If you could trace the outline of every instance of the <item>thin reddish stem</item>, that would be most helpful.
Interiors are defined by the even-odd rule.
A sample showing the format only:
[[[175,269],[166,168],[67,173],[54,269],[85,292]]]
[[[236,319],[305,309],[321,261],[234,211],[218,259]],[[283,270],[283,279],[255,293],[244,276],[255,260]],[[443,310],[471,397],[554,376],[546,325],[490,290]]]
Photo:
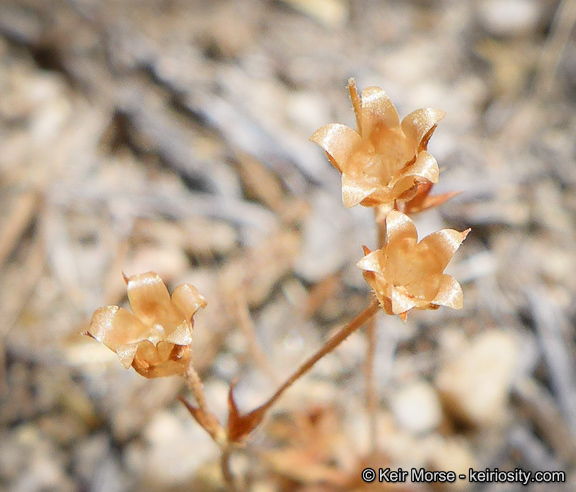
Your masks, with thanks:
[[[378,396],[375,374],[375,357],[377,341],[377,329],[374,317],[369,320],[366,332],[368,346],[366,355],[364,371],[365,379],[365,390],[366,408],[368,415],[368,425],[370,444],[370,449],[372,454],[376,452],[378,447],[377,432],[377,418]]]
[[[220,460],[220,466],[224,481],[227,487],[230,492],[237,492],[238,489],[231,467],[230,459],[231,461],[232,452],[230,448],[225,448],[222,452]]]
[[[214,414],[210,410],[206,399],[203,385],[198,374],[191,363],[190,364],[184,377],[193,394],[199,410],[199,414],[203,420],[202,425],[208,431],[215,441],[221,446],[225,446],[226,440],[226,432]]]
[[[366,356],[364,369],[365,385],[365,394],[366,408],[368,416],[368,426],[371,452],[375,453],[378,447],[377,436],[377,414],[378,398],[377,383],[375,375],[375,358],[377,342],[377,327],[375,322],[375,318],[371,318],[368,324],[366,332],[368,346]],[[379,249],[383,247],[385,243],[386,233],[386,225],[385,220],[379,220],[378,212],[375,208],[374,212],[377,235],[377,248]]]
[[[272,396],[268,401],[254,411],[264,411],[271,407],[293,383],[306,373],[323,357],[331,352],[343,342],[350,335],[361,327],[378,311],[379,304],[375,298],[364,310],[339,331],[329,339],[321,349],[300,366],[297,370]]]

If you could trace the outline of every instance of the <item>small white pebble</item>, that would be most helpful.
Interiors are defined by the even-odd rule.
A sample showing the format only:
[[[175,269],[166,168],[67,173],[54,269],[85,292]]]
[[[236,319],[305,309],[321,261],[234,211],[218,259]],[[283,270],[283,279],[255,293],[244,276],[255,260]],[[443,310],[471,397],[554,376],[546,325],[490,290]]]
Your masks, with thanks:
[[[429,432],[435,428],[440,424],[442,417],[442,412],[439,398],[433,386],[429,383],[425,381],[415,381],[401,389],[395,394],[392,400],[392,409],[397,423],[404,429],[414,434],[419,434]]]

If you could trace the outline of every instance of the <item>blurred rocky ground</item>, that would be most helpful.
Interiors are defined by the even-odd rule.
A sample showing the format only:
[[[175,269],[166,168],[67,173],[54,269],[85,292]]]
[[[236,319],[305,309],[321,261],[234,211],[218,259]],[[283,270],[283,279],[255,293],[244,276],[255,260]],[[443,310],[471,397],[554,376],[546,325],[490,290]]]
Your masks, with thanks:
[[[360,0],[0,0],[0,279],[0,491],[221,491],[217,448],[175,397],[189,394],[178,379],[146,380],[122,367],[115,356],[93,340],[80,336],[97,306],[126,303],[123,276],[154,270],[172,287],[185,281],[196,285],[208,301],[195,326],[195,365],[205,381],[210,404],[222,419],[226,417],[228,384],[239,377],[236,394],[243,409],[254,408],[336,329],[365,307],[370,294],[356,265],[364,244],[375,247],[371,211],[342,207],[338,174],[307,137],[330,121],[355,125],[345,83],[354,76],[360,89],[374,84],[384,88],[403,115],[423,106],[447,111],[429,146],[443,170],[437,192],[463,191],[443,207],[417,217],[422,236],[443,227],[473,229],[449,270],[464,286],[465,309],[410,314],[407,324],[383,315],[377,319],[378,454],[372,454],[364,398],[365,335],[358,332],[291,389],[232,465],[253,491],[327,491],[352,490],[573,491],[576,486],[576,307],[576,40],[573,32],[576,4],[573,0]],[[403,488],[361,483],[360,472],[368,465],[462,471],[486,468],[565,471],[567,483],[537,484],[405,484]]]

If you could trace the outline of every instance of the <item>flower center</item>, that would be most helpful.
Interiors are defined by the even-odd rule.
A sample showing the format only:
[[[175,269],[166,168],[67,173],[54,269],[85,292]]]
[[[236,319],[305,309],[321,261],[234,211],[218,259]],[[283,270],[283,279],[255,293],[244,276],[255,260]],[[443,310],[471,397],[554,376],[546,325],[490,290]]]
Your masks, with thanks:
[[[150,333],[148,339],[151,342],[155,345],[166,337],[166,331],[164,327],[160,324],[156,323],[156,324],[152,325],[150,331]]]
[[[358,150],[352,158],[352,162],[350,167],[350,171],[368,182],[372,184],[379,185],[388,186],[390,182],[404,167],[409,162],[414,158],[414,150],[411,149],[404,135],[398,130],[385,127],[374,128],[369,138],[365,139],[361,144]]]
[[[416,244],[414,240],[406,239],[389,246],[387,253],[387,260],[385,272],[385,276],[388,282],[396,286],[402,286],[406,288],[409,295],[424,299],[432,299],[436,294],[439,287],[439,272],[435,264],[434,259],[426,247],[420,244]]]

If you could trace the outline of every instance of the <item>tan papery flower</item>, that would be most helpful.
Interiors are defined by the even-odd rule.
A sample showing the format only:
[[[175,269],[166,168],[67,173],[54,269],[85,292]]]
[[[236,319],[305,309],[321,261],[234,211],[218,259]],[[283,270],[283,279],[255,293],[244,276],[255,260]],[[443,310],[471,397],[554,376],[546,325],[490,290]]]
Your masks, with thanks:
[[[324,126],[314,133],[310,139],[322,147],[326,152],[330,161],[342,174],[342,190],[344,206],[351,207],[360,204],[367,206],[375,206],[391,203],[395,200],[408,200],[413,197],[419,184],[426,182],[437,183],[439,175],[438,165],[434,157],[427,152],[427,144],[438,123],[446,115],[443,111],[430,108],[417,110],[409,114],[400,122],[396,109],[384,91],[377,87],[370,87],[364,90],[360,99],[352,78],[349,82],[349,88],[358,126],[358,132],[342,124],[331,124]]]
[[[123,308],[116,306],[109,306],[97,309],[93,314],[87,334],[101,342],[116,353],[125,368],[133,367],[141,375],[148,378],[168,376],[185,373],[190,362],[193,325],[193,316],[198,309],[206,306],[206,301],[192,285],[186,284],[179,285],[170,296],[162,279],[154,272],[131,276],[126,279],[128,297],[133,314]]]
[[[364,270],[364,277],[374,291],[381,305],[388,314],[398,314],[405,321],[409,309],[436,309],[441,306],[445,306],[460,310],[463,304],[462,290],[458,282],[451,276],[443,273],[450,260],[471,229],[461,232],[449,229],[444,229],[427,236],[419,243],[415,225],[407,215],[397,211],[391,211],[386,218],[386,235],[384,247],[373,252],[365,248],[367,255],[358,262],[357,266]]]

